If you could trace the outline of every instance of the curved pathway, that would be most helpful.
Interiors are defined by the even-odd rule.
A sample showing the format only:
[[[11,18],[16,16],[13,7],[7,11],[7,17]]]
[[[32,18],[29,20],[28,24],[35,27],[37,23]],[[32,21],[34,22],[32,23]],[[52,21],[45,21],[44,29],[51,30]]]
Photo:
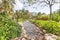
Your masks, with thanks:
[[[41,32],[40,30],[37,26],[28,21],[26,21],[22,23],[21,24],[23,31],[23,35],[22,33],[23,36],[28,38],[32,40],[32,39],[37,40],[42,40],[44,37],[42,30]]]

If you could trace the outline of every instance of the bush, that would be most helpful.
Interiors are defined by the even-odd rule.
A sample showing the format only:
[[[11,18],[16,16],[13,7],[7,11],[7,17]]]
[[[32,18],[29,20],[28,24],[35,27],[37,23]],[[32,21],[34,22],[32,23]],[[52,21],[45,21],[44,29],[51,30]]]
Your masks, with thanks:
[[[0,40],[11,40],[13,38],[20,36],[21,32],[21,27],[22,26],[18,25],[18,23],[17,23],[11,19],[7,18],[9,17],[4,14],[0,14]]]
[[[40,25],[41,27],[42,25],[42,28],[46,30],[48,34],[49,33],[56,34],[56,35],[60,35],[60,23],[53,21],[52,22],[40,20],[36,20],[31,22],[34,22]]]
[[[44,15],[39,15],[38,17],[37,15],[37,20],[48,20],[48,17]]]
[[[42,18],[40,19],[44,20],[48,20],[47,16],[42,16]]]
[[[44,28],[46,30],[47,30],[48,33],[57,34],[55,35],[60,35],[60,27],[57,26],[59,25],[55,22],[49,22],[41,27]]]

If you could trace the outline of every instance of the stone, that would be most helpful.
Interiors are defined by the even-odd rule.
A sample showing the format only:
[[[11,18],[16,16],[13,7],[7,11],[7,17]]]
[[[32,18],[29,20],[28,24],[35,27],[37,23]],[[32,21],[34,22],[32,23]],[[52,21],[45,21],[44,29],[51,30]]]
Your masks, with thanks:
[[[15,40],[18,40],[18,38],[15,38]]]
[[[45,36],[46,40],[57,40],[57,36],[52,34],[45,34]]]
[[[35,39],[30,39],[33,40]]]
[[[28,35],[24,35],[24,37],[28,37]]]
[[[22,40],[27,40],[24,38],[22,38]]]

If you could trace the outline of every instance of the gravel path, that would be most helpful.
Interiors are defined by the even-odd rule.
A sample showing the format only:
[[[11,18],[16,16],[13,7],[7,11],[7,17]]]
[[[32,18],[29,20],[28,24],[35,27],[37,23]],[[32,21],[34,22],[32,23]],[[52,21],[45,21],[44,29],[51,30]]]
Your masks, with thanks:
[[[25,33],[25,37],[26,37],[32,40],[33,39],[38,40],[42,40],[43,38],[42,31],[40,31],[40,29],[35,25],[28,21],[25,21],[25,22],[21,24],[23,29],[23,36]]]
[[[56,40],[57,38],[57,36],[52,34],[49,34],[45,33],[45,31],[41,29],[38,28],[38,27],[27,20],[28,21],[22,22],[24,23],[19,23],[22,27],[22,32],[21,37],[13,39],[16,40]]]
[[[29,21],[25,21],[27,22],[23,23],[23,25],[22,25],[26,31],[28,33],[26,34],[32,35],[30,34],[34,35],[37,35],[39,33],[37,32],[36,31],[36,27],[33,23],[32,25]]]

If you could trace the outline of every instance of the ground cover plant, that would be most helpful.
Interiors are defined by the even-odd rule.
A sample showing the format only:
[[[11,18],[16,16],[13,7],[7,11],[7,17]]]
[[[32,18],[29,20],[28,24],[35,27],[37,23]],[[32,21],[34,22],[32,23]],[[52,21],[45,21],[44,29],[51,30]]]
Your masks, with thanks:
[[[20,36],[21,32],[21,27],[18,23],[11,19],[6,15],[4,14],[6,13],[0,13],[0,40],[11,40],[13,38]]]

